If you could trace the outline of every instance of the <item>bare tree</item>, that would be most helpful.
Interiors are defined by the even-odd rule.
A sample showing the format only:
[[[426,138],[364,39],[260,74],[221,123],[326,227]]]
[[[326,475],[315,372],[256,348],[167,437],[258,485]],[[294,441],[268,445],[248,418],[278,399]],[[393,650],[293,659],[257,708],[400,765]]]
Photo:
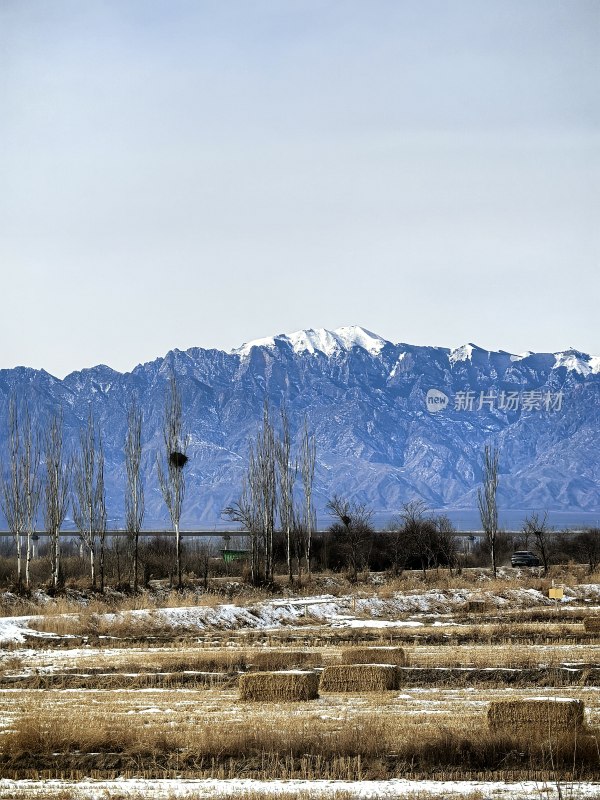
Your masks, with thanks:
[[[332,535],[339,540],[348,567],[350,571],[350,580],[356,582],[359,571],[363,569],[367,563],[374,533],[371,523],[372,510],[367,509],[365,504],[351,502],[336,495],[327,503],[327,509],[336,520],[329,530]]]
[[[600,563],[600,528],[590,528],[577,535],[575,542],[575,549],[578,557],[583,560],[588,564],[589,574],[593,574]]]
[[[268,404],[265,400],[262,425],[257,434],[256,439],[250,442],[247,473],[243,480],[241,497],[222,513],[235,522],[241,523],[249,532],[251,540],[251,582],[256,585],[264,582],[268,585],[273,584],[273,540],[278,506],[277,443]]]
[[[97,512],[96,530],[98,534],[100,547],[99,550],[99,567],[100,591],[104,593],[105,583],[105,546],[107,522],[105,499],[104,470],[104,454],[102,438],[99,433],[98,438],[98,452],[95,499],[95,504]]]
[[[24,505],[24,524],[26,540],[25,585],[29,590],[30,582],[30,564],[32,557],[32,538],[35,532],[37,517],[41,496],[40,463],[41,457],[38,437],[33,435],[30,414],[26,403],[23,412],[23,421],[21,443],[21,476]]]
[[[293,551],[296,562],[298,580],[300,583],[302,576],[302,561],[305,556],[304,548],[306,540],[306,534],[303,523],[304,511],[302,507],[297,507],[295,503],[292,510],[292,539]]]
[[[103,571],[104,540],[106,529],[106,516],[103,472],[104,468],[104,457],[101,439],[96,430],[92,409],[90,409],[86,426],[80,430],[79,443],[79,451],[73,461],[73,518],[83,543],[88,551],[90,559],[90,574],[92,587],[96,588],[96,536],[100,535],[101,551],[101,589],[103,589],[104,576]]]
[[[409,543],[406,537],[401,517],[396,516],[391,519],[386,527],[384,534],[386,538],[387,546],[387,550],[391,563],[391,571],[394,576],[399,576],[405,568],[410,554]]]
[[[1,488],[1,497],[2,509],[9,528],[13,535],[16,547],[16,580],[17,586],[20,590],[22,583],[22,538],[25,524],[24,493],[21,475],[21,435],[17,407],[15,397],[11,396],[9,400],[8,421],[9,438],[8,469],[2,463]]]
[[[312,501],[312,496],[316,456],[316,440],[314,435],[309,434],[308,421],[305,416],[301,445],[300,466],[304,499],[304,504],[302,526],[305,532],[305,549],[307,573],[310,579],[311,571],[311,553],[312,533],[316,528],[316,517]]]
[[[487,444],[484,449],[483,487],[478,490],[478,504],[482,527],[486,536],[490,552],[492,568],[494,579],[497,575],[496,550],[496,544],[498,529],[498,515],[496,498],[498,483],[498,450]]]
[[[542,564],[545,576],[547,574],[548,568],[548,553],[549,537],[551,532],[547,522],[547,512],[545,512],[543,518],[540,518],[537,512],[526,516],[522,528],[525,540],[528,541],[529,537],[533,536]]]
[[[139,535],[143,522],[145,508],[144,487],[141,475],[142,436],[142,412],[134,399],[129,407],[127,417],[128,423],[125,444],[125,461],[127,481],[125,499],[125,523],[132,555],[133,567],[133,588],[137,593],[138,587],[139,555]]]
[[[437,563],[437,534],[434,520],[426,514],[426,504],[421,500],[414,500],[404,504],[401,516],[406,544],[406,551],[410,560],[419,564],[425,577],[428,569]]]
[[[223,516],[227,517],[233,522],[241,525],[249,532],[251,551],[251,583],[256,586],[260,581],[259,542],[260,523],[257,509],[254,504],[247,474],[242,481],[242,490],[239,499],[223,510]]]
[[[445,562],[451,575],[454,567],[459,566],[458,551],[458,540],[456,530],[448,516],[444,515],[438,515],[434,520],[437,537],[438,563],[441,555],[442,563]]]
[[[267,585],[273,585],[273,536],[276,522],[277,502],[276,449],[275,432],[270,419],[269,402],[265,401],[263,412],[263,422],[262,427],[258,432],[253,448],[250,453],[249,474],[249,484],[253,502],[256,509],[261,533],[264,559],[264,580]]]
[[[2,466],[0,501],[9,528],[14,536],[17,553],[17,585],[20,590],[22,583],[23,537],[26,541],[25,576],[25,587],[30,588],[30,563],[32,556],[32,538],[35,532],[36,523],[41,494],[40,465],[40,450],[37,438],[33,435],[30,415],[26,403],[20,414],[14,395],[9,400],[8,420],[9,438],[9,460],[8,469]]]
[[[289,584],[293,585],[292,544],[292,534],[294,527],[294,502],[293,493],[297,470],[297,465],[292,464],[291,457],[291,441],[288,416],[285,407],[281,408],[281,417],[282,431],[280,440],[276,444],[277,475],[279,487],[279,516],[286,539],[286,556]]]
[[[61,413],[53,417],[45,435],[44,458],[45,465],[44,510],[45,529],[49,535],[50,545],[51,571],[51,586],[56,590],[60,584],[61,567],[60,562],[60,530],[66,516],[68,505],[69,480],[70,462],[65,458],[63,446],[63,418]]]
[[[177,586],[180,591],[183,587],[180,524],[186,486],[184,468],[188,460],[186,452],[190,439],[184,431],[184,427],[181,396],[174,374],[172,374],[170,379],[165,402],[163,433],[165,451],[166,471],[158,460],[158,474],[159,482],[165,504],[169,512],[175,536],[175,553],[177,580]]]

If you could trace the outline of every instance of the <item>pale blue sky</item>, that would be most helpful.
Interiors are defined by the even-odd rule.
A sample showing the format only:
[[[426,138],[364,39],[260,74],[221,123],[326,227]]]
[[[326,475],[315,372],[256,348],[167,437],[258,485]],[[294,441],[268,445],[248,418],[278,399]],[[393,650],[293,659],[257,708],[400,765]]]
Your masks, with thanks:
[[[234,347],[247,340],[302,328],[360,324],[393,341],[456,346],[468,341],[516,352],[576,347],[600,355],[598,79],[600,72],[600,4],[599,0],[303,1],[0,0],[0,264],[3,300],[0,315],[0,368],[24,364],[59,374],[101,362],[125,371],[174,347]]]

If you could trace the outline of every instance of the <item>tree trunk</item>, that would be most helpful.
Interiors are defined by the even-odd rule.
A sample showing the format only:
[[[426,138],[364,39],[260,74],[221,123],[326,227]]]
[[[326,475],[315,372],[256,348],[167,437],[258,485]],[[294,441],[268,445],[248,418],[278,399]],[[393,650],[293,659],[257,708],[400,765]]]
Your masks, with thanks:
[[[105,584],[105,571],[104,567],[105,545],[105,535],[101,531],[100,536],[99,568],[100,588],[100,592],[104,594]]]
[[[294,579],[293,578],[293,565],[292,560],[291,537],[291,530],[288,524],[287,531],[287,557],[288,577],[290,586],[293,586]]]
[[[16,541],[17,555],[17,585],[18,589],[21,589],[22,583],[22,540],[21,533],[18,531],[15,537]]]
[[[58,528],[55,532],[55,536],[53,546],[53,585],[56,590],[59,584],[60,564],[60,549],[59,538],[60,534]]]
[[[26,553],[25,576],[25,584],[27,590],[30,586],[30,573],[31,551],[31,534],[29,530],[26,533]]]
[[[136,530],[134,541],[133,567],[134,577],[134,592],[138,592],[138,555],[139,535]]]
[[[176,547],[176,560],[177,582],[177,586],[178,590],[182,590],[182,576],[181,553],[181,541],[179,525],[179,521],[175,521]]]
[[[96,589],[96,584],[95,561],[95,549],[93,545],[90,549],[90,564],[91,578],[92,588]]]

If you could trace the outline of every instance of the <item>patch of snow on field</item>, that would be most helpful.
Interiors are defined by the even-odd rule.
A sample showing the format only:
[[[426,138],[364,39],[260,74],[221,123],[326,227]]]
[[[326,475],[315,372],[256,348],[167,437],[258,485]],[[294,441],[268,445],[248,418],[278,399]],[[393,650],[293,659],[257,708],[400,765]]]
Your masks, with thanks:
[[[501,592],[481,591],[474,592],[466,589],[438,590],[432,589],[424,592],[398,593],[388,598],[382,598],[374,593],[370,596],[338,596],[324,594],[311,597],[266,600],[245,605],[226,603],[214,606],[195,606],[127,611],[97,615],[107,624],[124,622],[148,630],[156,625],[189,631],[257,629],[271,629],[318,624],[340,627],[384,627],[402,625],[417,627],[425,623],[406,618],[412,616],[423,616],[429,624],[449,624],[438,619],[442,615],[465,610],[468,601],[475,598],[483,601],[489,607],[529,608],[554,604],[544,593],[534,589],[505,589]],[[36,624],[40,617],[24,616],[0,618],[0,642],[23,642],[29,636],[57,637],[53,634],[36,631]],[[589,599],[600,600],[600,588],[592,584],[587,586],[565,589],[566,603],[583,602]]]
[[[199,800],[226,795],[243,797],[250,791],[270,799],[286,793],[297,792],[308,799],[333,798],[340,794],[362,800],[390,800],[394,798],[476,798],[480,800],[534,800],[568,797],[572,800],[591,800],[600,796],[600,783],[557,784],[549,782],[524,781],[516,783],[472,781],[415,781],[400,779],[384,781],[261,781],[245,779],[219,780],[199,780],[169,779],[155,780],[127,779],[110,781],[97,781],[87,780],[76,783],[56,780],[40,781],[16,781],[0,779],[0,800],[17,800],[41,798],[48,800],[68,797],[74,800],[104,800],[130,798],[149,800],[162,800],[174,798],[193,798]]]
[[[34,617],[8,617],[0,618],[0,643],[20,643],[24,642],[27,636],[35,636],[41,638],[56,639],[57,637],[51,633],[47,633],[29,629],[28,624]]]

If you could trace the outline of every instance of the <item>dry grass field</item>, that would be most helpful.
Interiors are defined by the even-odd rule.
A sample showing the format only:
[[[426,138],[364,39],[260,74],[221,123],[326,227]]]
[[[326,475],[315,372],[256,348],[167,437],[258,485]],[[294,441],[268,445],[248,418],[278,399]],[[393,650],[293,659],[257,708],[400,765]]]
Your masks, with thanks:
[[[233,602],[216,596],[163,596],[171,605],[128,597],[124,603],[94,599],[83,609],[73,598],[27,606],[0,619],[0,797],[89,797],[86,781],[99,781],[106,797],[172,797],[169,781],[184,781],[201,792],[214,780],[220,796],[267,797],[274,781],[325,781],[329,784],[280,785],[276,796],[293,798],[358,797],[368,781],[379,781],[370,797],[388,797],[395,781],[410,781],[414,797],[448,797],[463,780],[483,799],[489,781],[502,782],[494,797],[524,781],[551,787],[544,796],[568,786],[571,798],[600,796],[600,633],[594,622],[600,617],[600,594],[593,583],[564,582],[571,590],[561,607],[548,602],[542,590],[516,578],[476,589],[485,609],[469,605],[474,587],[415,585],[414,575],[405,582],[365,584],[358,590],[310,594],[307,588],[294,597],[257,594]],[[257,786],[235,784],[241,780],[270,781]],[[142,781],[163,782],[160,794]]]

